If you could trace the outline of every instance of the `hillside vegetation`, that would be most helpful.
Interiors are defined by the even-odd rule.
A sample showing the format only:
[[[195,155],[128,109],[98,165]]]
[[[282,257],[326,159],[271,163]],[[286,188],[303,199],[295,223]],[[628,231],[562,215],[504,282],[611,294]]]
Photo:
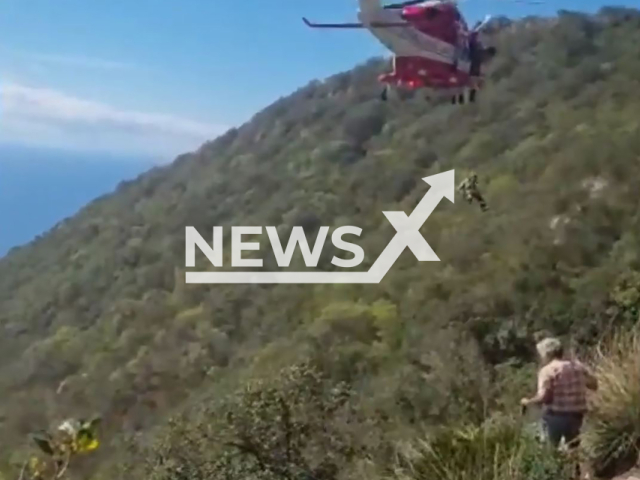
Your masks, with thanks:
[[[615,329],[636,324],[640,302],[640,217],[638,189],[640,174],[640,11],[608,7],[594,16],[561,11],[557,18],[497,22],[491,38],[500,51],[478,103],[461,107],[429,103],[418,94],[381,104],[376,76],[389,65],[377,59],[323,81],[316,81],[271,105],[245,125],[162,168],[156,168],[96,201],[31,244],[13,251],[0,264],[0,478],[13,479],[28,448],[27,434],[67,415],[103,415],[102,448],[70,473],[78,478],[117,478],[114,467],[133,469],[132,478],[327,479],[352,477],[392,464],[398,444],[444,425],[482,425],[491,416],[517,412],[519,399],[534,387],[533,338],[542,331],[566,336],[578,351]],[[355,225],[363,229],[360,243],[367,255],[361,269],[367,269],[396,232],[381,212],[392,210],[410,211],[429,189],[420,178],[454,168],[457,182],[474,170],[491,209],[487,214],[461,200],[443,201],[421,230],[442,261],[422,264],[407,249],[379,285],[184,285],[184,228],[194,225],[207,239],[214,225],[229,227],[235,225],[276,225],[285,240],[292,226],[303,225],[311,239],[320,226]],[[335,252],[327,241],[318,268],[329,270]],[[276,262],[264,248],[265,267],[272,269]],[[302,258],[294,257],[290,269],[303,268]],[[206,258],[198,256],[199,267],[206,268]]]

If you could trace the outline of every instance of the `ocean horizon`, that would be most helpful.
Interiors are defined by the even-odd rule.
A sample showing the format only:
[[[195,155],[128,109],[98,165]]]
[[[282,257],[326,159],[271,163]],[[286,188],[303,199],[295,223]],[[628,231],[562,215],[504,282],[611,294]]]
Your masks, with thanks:
[[[116,155],[107,153],[81,152],[0,144],[0,258],[6,255],[11,249],[28,243],[66,218],[71,217],[94,199],[114,191],[120,182],[133,179],[161,162],[150,157]]]

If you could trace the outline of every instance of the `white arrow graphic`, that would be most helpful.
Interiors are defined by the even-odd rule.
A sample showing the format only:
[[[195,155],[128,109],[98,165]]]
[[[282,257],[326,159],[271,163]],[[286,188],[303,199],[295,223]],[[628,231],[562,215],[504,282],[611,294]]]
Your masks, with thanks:
[[[186,272],[186,284],[273,284],[277,283],[296,284],[375,284],[381,281],[407,246],[419,261],[441,261],[419,231],[419,230],[444,197],[454,203],[455,185],[454,169],[446,172],[423,178],[431,187],[409,216],[400,211],[383,212],[386,217],[396,230],[396,234],[375,262],[367,272]]]

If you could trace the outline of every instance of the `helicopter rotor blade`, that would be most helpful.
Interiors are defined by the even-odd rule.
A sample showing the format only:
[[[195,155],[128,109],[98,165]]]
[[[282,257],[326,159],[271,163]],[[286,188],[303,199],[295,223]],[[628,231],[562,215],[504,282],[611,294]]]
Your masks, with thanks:
[[[541,5],[547,3],[543,1],[525,0],[510,0],[513,1],[515,3],[533,5]]]
[[[306,25],[311,28],[366,28],[362,23],[315,23],[310,21],[306,18],[303,17],[303,20]]]

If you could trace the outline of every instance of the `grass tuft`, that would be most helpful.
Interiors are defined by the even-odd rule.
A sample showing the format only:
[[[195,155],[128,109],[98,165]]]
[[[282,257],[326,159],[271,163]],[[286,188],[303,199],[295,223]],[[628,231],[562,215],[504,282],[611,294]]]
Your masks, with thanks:
[[[467,426],[459,428],[443,428],[433,432],[426,439],[412,443],[401,448],[397,458],[394,476],[396,480],[525,480],[562,480],[571,478],[571,468],[561,454],[538,442],[534,436],[524,433],[521,422],[510,418],[500,417],[486,422],[479,426]]]
[[[637,459],[640,442],[640,331],[636,328],[617,333],[597,349],[594,361],[596,374],[599,384],[598,391],[592,396],[591,409],[584,437],[586,447],[595,471],[598,475],[609,476],[633,466]]]

